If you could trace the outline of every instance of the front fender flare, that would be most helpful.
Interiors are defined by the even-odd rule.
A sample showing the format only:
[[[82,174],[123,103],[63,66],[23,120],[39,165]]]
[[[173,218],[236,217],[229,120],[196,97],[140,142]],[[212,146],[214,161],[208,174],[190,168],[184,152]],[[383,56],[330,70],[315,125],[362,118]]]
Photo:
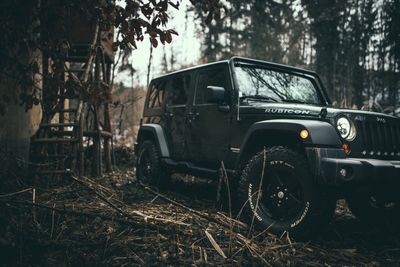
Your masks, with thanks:
[[[314,120],[302,120],[280,119],[268,120],[256,122],[251,126],[242,142],[238,159],[237,164],[241,161],[244,156],[246,148],[249,144],[249,142],[254,134],[265,132],[267,137],[268,132],[275,131],[273,132],[291,133],[299,136],[300,131],[305,129],[309,132],[309,136],[306,140],[298,139],[306,146],[313,146],[336,147],[341,147],[342,143],[335,128],[329,122]]]

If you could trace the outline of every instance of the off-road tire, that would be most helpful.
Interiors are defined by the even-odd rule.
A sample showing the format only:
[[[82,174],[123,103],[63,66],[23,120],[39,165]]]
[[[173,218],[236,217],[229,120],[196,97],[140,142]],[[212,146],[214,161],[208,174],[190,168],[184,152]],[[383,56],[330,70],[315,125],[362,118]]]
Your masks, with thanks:
[[[389,201],[385,203],[379,203],[379,198],[373,195],[376,195],[370,191],[373,188],[379,188],[377,187],[360,187],[350,193],[346,197],[346,201],[349,207],[353,214],[363,222],[368,224],[379,225],[397,225],[400,221],[400,201],[398,200]]]
[[[157,186],[161,189],[165,189],[169,185],[170,181],[170,175],[169,171],[165,169],[162,165],[160,152],[154,141],[146,140],[139,145],[137,160],[136,165],[136,174],[137,180],[145,184]]]
[[[238,191],[239,200],[242,206],[243,212],[243,217],[250,223],[261,230],[267,229],[278,236],[286,232],[299,239],[309,238],[318,233],[318,231],[328,224],[333,216],[336,205],[336,200],[315,184],[313,177],[310,172],[305,157],[299,153],[289,148],[278,146],[265,149],[265,160],[264,175],[262,189],[262,195],[257,203],[258,190],[264,162],[264,150],[253,156],[245,167],[242,173],[239,184]],[[268,193],[277,188],[272,186],[272,176],[278,177],[278,172],[289,173],[292,175],[284,175],[280,178],[276,179],[282,181],[282,177],[291,177],[283,179],[288,184],[297,184],[297,186],[291,186],[290,188],[297,188],[302,191],[303,201],[298,201],[299,204],[293,204],[295,198],[288,186],[282,186],[281,191],[286,189],[287,195],[280,191],[276,194],[267,195]],[[299,206],[288,219],[276,219],[273,215],[266,207],[271,206],[273,202],[282,201],[283,198],[288,199],[285,203],[290,211],[295,206]],[[279,204],[280,209],[285,206]],[[269,210],[275,210],[273,207]],[[267,183],[271,180],[271,184]],[[278,195],[281,199],[275,196]],[[276,197],[277,201],[273,200]]]

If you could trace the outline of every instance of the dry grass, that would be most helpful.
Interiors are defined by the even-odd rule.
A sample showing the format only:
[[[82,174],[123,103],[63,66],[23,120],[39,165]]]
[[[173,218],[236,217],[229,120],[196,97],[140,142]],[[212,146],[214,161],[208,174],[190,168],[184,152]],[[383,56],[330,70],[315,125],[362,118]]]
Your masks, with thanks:
[[[118,171],[96,180],[83,177],[72,179],[68,185],[50,189],[35,188],[35,201],[32,205],[32,188],[22,188],[0,196],[0,247],[2,251],[0,261],[2,265],[22,265],[93,266],[194,265],[246,265],[287,266],[384,266],[400,264],[400,238],[387,230],[369,229],[358,222],[348,211],[343,203],[340,203],[334,223],[319,239],[308,243],[295,242],[286,236],[280,238],[264,232],[252,231],[249,237],[247,225],[230,217],[229,211],[221,211],[215,207],[216,190],[214,185],[206,184],[192,184],[186,181],[176,181],[171,191],[160,194],[151,188],[144,187],[135,182],[133,171]]]

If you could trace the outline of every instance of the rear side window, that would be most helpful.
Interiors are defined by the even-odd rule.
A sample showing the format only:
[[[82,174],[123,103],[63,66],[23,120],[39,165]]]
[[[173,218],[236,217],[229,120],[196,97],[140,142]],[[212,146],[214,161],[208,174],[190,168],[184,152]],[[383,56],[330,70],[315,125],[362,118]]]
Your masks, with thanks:
[[[227,66],[214,66],[200,71],[198,76],[195,97],[194,102],[196,105],[203,104],[207,104],[206,97],[206,90],[207,86],[213,86],[224,87],[228,91],[228,70]]]
[[[185,105],[187,101],[188,95],[187,88],[189,87],[190,83],[190,75],[184,74],[180,74],[182,75],[177,75],[173,77],[171,77],[167,83],[166,88],[168,96],[167,97],[167,106]]]
[[[157,82],[152,83],[149,90],[150,90],[147,107],[150,108],[161,108],[164,102],[165,90],[165,82],[161,81],[155,81]]]

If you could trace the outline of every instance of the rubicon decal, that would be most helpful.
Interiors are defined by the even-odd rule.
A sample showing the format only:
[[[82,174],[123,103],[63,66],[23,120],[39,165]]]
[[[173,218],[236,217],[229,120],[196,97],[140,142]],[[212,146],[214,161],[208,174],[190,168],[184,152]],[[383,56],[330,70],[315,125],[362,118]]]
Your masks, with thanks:
[[[265,109],[265,113],[269,113],[284,114],[292,114],[305,115],[309,115],[310,113],[310,111],[308,110],[303,110],[285,109],[281,109],[267,108],[269,109]]]
[[[386,119],[384,118],[378,117],[376,118],[377,122],[386,123]]]

